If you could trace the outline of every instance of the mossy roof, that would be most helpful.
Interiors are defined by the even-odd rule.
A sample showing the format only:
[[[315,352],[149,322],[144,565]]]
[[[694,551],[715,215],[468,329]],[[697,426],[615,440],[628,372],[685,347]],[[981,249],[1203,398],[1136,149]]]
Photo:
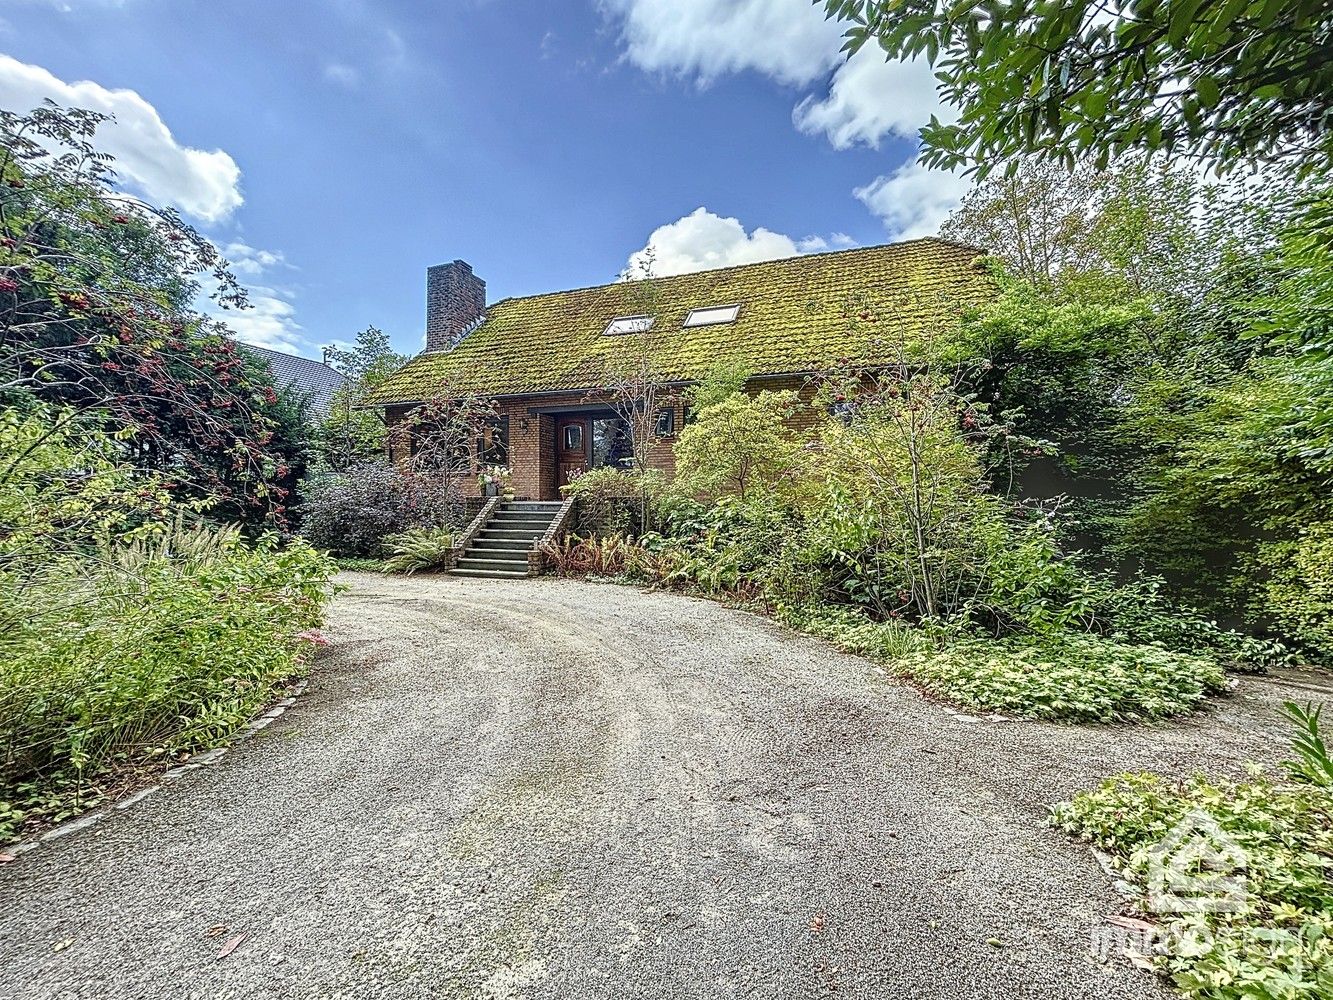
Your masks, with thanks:
[[[654,369],[666,381],[694,381],[704,376],[721,360],[739,363],[756,376],[816,372],[841,359],[867,366],[892,359],[890,341],[956,322],[962,310],[990,295],[992,286],[974,248],[931,237],[903,243],[809,255],[693,273],[502,300],[489,306],[483,323],[450,351],[420,354],[382,384],[372,396],[372,404],[417,403],[451,390],[501,395],[590,390],[606,384],[642,349],[635,335],[606,335],[607,325],[614,317],[650,313],[657,318],[650,334]],[[682,326],[691,309],[740,304],[739,318],[734,323],[688,328]]]

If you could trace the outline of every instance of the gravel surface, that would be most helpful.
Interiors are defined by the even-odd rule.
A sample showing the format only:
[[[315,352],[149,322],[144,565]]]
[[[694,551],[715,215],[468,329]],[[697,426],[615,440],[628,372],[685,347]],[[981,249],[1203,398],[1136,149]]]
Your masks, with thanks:
[[[1284,697],[1312,697],[1324,682],[1301,672],[1243,682],[1239,693],[1184,723],[1129,729],[967,719],[884,677],[875,666],[757,617],[674,595],[555,580],[498,581],[349,574],[308,692],[276,723],[220,760],[99,823],[0,866],[0,998],[627,997],[1151,998],[1167,996],[1151,975],[1091,959],[1090,937],[1120,905],[1090,851],[1042,827],[1045,805],[1124,768],[1237,773],[1244,759],[1272,760],[1284,738],[1271,709]]]

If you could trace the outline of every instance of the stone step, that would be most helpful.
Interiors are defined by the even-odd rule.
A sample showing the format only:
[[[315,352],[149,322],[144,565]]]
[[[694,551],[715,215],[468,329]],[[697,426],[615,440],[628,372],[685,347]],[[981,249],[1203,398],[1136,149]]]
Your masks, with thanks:
[[[478,533],[477,538],[487,540],[506,540],[530,543],[544,535],[545,529],[538,530],[530,529],[510,529],[485,527]]]
[[[509,561],[519,560],[525,561],[531,549],[527,548],[490,548],[473,546],[469,548],[460,555],[460,559],[495,559]]]
[[[526,558],[518,559],[500,559],[475,557],[466,555],[458,560],[457,568],[464,569],[502,570],[509,571],[521,567],[520,571],[526,573]]]
[[[528,577],[526,571],[512,570],[514,571],[484,569],[456,568],[449,572],[451,576],[474,578],[521,579]]]
[[[540,519],[508,515],[496,515],[487,522],[486,527],[502,527],[510,529],[540,529],[544,531],[549,526],[553,519]]]
[[[531,549],[531,545],[510,539],[485,538],[476,537],[469,548],[469,553],[473,549],[483,549],[489,551],[512,551],[526,554]]]
[[[562,507],[562,502],[530,502],[514,502],[501,505],[497,508],[497,512],[508,512],[519,511],[555,515]]]

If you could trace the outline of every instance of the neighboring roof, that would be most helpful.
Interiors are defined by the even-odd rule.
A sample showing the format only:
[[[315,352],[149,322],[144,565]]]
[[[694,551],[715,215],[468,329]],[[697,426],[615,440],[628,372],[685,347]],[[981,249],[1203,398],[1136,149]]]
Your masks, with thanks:
[[[809,255],[636,282],[626,282],[500,301],[488,307],[485,322],[450,351],[421,354],[381,384],[369,401],[373,404],[422,402],[450,386],[493,396],[592,389],[607,383],[607,374],[630,357],[636,336],[604,334],[611,318],[652,312],[657,318],[653,330],[656,369],[665,380],[694,381],[706,375],[720,359],[740,362],[755,375],[814,372],[844,358],[861,365],[889,361],[893,352],[882,338],[895,329],[913,331],[957,323],[958,311],[991,295],[991,282],[976,261],[982,251],[935,237],[896,244]],[[690,310],[737,303],[742,307],[735,323],[682,328]],[[851,321],[867,308],[876,316],[875,324]]]
[[[323,362],[284,353],[253,345],[244,345],[268,364],[276,389],[289,390],[298,398],[304,401],[311,411],[320,415],[327,414],[334,396],[346,381],[344,376]]]

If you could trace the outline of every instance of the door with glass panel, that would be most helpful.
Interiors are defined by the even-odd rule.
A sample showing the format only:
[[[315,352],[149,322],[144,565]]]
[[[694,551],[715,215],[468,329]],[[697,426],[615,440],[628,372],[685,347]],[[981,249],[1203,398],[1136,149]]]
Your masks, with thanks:
[[[575,477],[588,470],[591,443],[590,420],[586,415],[562,416],[556,422],[557,487],[568,483]]]

